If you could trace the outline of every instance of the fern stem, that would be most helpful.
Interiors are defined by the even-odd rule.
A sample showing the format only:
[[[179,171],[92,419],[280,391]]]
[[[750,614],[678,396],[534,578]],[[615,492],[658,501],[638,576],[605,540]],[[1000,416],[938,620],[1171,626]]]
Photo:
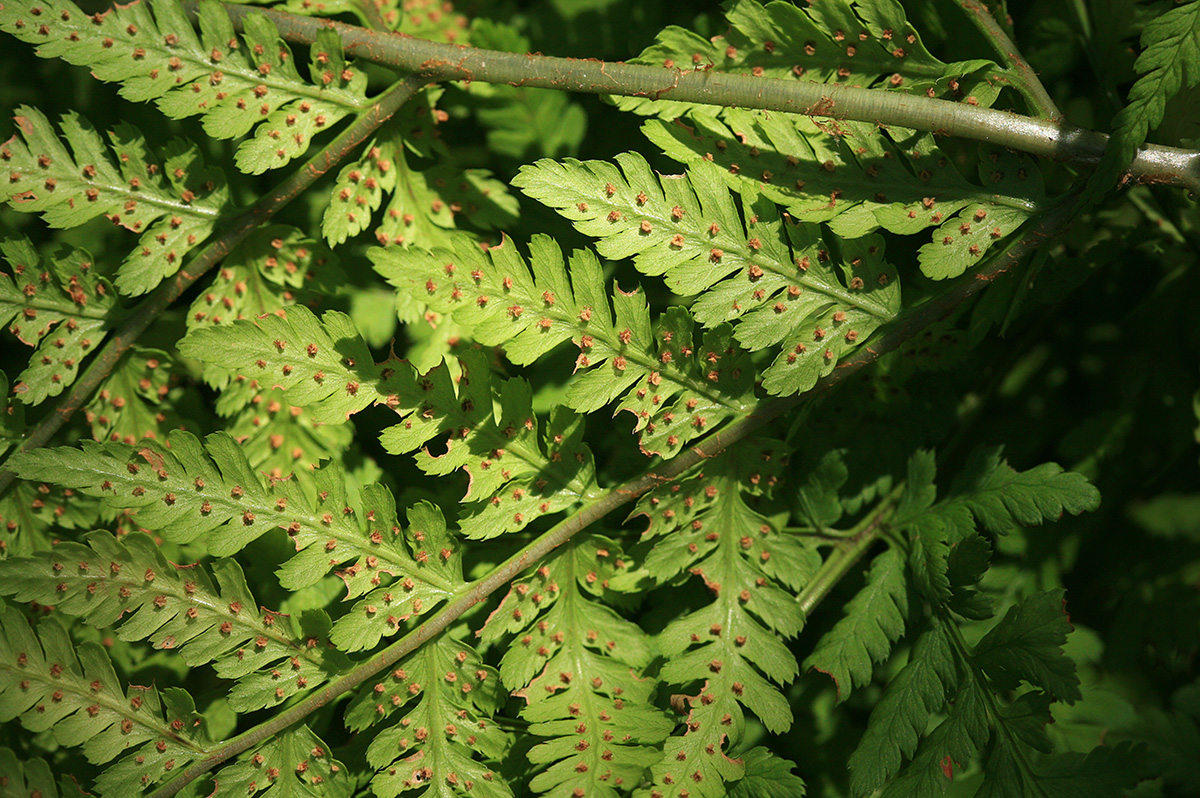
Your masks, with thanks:
[[[1063,116],[1038,77],[1007,34],[984,4],[978,0],[960,0],[960,5],[967,14],[968,18],[990,42],[1002,61],[1020,76],[1020,81],[1014,86],[1043,117],[1052,120],[1061,120]]]
[[[886,523],[894,511],[896,502],[904,491],[905,483],[901,482],[879,504],[875,510],[851,530],[852,534],[835,545],[833,551],[825,560],[815,576],[795,598],[806,621],[813,610],[850,571],[860,560],[886,530]]]
[[[224,6],[236,27],[250,14],[266,14],[287,41],[311,44],[321,30],[330,29],[339,35],[347,55],[409,71],[430,81],[476,81],[589,93],[645,97],[711,105],[781,111],[817,117],[858,120],[969,138],[1046,157],[1089,163],[1100,161],[1109,136],[1049,119],[1036,119],[1005,111],[891,91],[798,80],[794,81],[716,72],[502,52],[434,42],[396,34],[378,32],[330,20],[310,18],[279,11],[232,4]],[[1179,184],[1200,194],[1200,151],[1144,144],[1127,170],[1138,180]],[[197,4],[186,1],[184,8],[194,16]]]
[[[150,325],[188,289],[213,268],[256,228],[266,223],[280,210],[338,164],[372,134],[428,81],[411,75],[394,85],[327,146],[311,158],[298,170],[234,219],[222,235],[212,242],[172,278],[166,281],[136,308],[108,341],[56,407],[33,428],[17,451],[26,451],[47,445],[51,439],[86,402]],[[0,495],[7,491],[17,476],[6,468],[0,472]]]

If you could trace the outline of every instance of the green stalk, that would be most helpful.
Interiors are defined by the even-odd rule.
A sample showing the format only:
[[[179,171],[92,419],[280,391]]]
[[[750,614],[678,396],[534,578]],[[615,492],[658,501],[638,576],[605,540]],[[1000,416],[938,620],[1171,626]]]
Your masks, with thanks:
[[[1104,152],[1109,136],[1052,119],[1036,119],[1005,111],[879,89],[732,74],[703,69],[684,69],[511,53],[433,42],[396,34],[382,33],[343,23],[231,3],[224,7],[238,27],[248,14],[261,13],[268,17],[286,40],[310,45],[322,29],[338,33],[347,55],[409,71],[432,82],[463,80],[599,94],[634,96],[721,106],[780,111],[817,117],[858,120],[977,140],[1054,159],[1096,163]],[[1200,152],[1147,144],[1140,149],[1127,170],[1136,180],[1179,184],[1200,194]],[[184,3],[190,14],[195,12],[194,3]]]
[[[984,4],[978,0],[960,0],[959,4],[967,14],[968,19],[974,24],[991,44],[1002,62],[1017,73],[1021,79],[1014,86],[1043,117],[1052,120],[1062,120],[1063,116],[1039,79],[1007,34]]]

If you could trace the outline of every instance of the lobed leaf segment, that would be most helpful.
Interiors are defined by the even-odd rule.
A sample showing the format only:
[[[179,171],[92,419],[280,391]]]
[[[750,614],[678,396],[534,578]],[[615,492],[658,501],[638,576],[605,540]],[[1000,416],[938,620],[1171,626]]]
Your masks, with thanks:
[[[293,591],[314,584],[333,568],[346,584],[348,599],[358,599],[351,611],[338,620],[330,634],[337,647],[350,652],[373,646],[382,637],[397,634],[406,620],[429,611],[447,598],[459,580],[457,546],[446,537],[440,514],[423,504],[410,509],[407,535],[400,527],[390,492],[380,485],[369,485],[348,495],[345,474],[332,464],[315,472],[310,485],[291,480],[265,479],[251,469],[241,448],[227,433],[214,433],[202,442],[188,432],[176,431],[163,442],[146,440],[137,445],[84,442],[83,447],[34,450],[12,458],[9,465],[24,479],[48,480],[100,499],[107,508],[135,511],[137,523],[173,541],[186,543],[202,539],[211,555],[231,556],[270,529],[284,528],[299,552],[280,568],[278,577],[285,588]]]
[[[38,110],[24,106],[17,108],[15,135],[0,147],[0,162],[8,172],[7,180],[0,181],[0,199],[21,212],[41,213],[48,225],[62,228],[77,227],[101,215],[141,236],[116,273],[116,285],[123,294],[145,294],[180,268],[184,256],[209,236],[228,208],[228,193],[222,173],[205,167],[195,146],[177,140],[169,142],[156,153],[134,127],[122,123],[109,133],[110,143],[107,147],[95,129],[77,113],[67,113],[60,122],[61,136]]]
[[[241,713],[278,705],[293,694],[322,685],[350,664],[343,655],[327,646],[329,621],[319,613],[296,622],[259,607],[247,585],[240,566],[232,559],[218,559],[211,564],[212,577],[204,567],[179,568],[170,564],[148,536],[134,532],[119,540],[106,531],[86,534],[84,543],[64,541],[48,552],[0,561],[0,591],[20,601],[50,605],[99,629],[113,628],[121,621],[117,636],[124,641],[150,640],[157,649],[176,650],[190,667],[213,663],[217,676],[234,681],[228,696],[231,708]]]
[[[208,743],[190,695],[182,688],[121,687],[108,655],[97,642],[72,642],[65,627],[55,617],[42,620],[35,629],[19,611],[5,603],[0,606],[0,721],[7,722],[17,718],[30,732],[52,731],[60,746],[80,746],[90,762],[103,763],[129,752],[97,778],[96,787],[103,794],[128,794],[131,786],[142,789],[170,778],[174,769],[183,767],[206,753]]]
[[[791,592],[801,589],[822,565],[818,550],[809,542],[781,531],[776,520],[753,506],[771,495],[779,481],[785,453],[776,441],[746,439],[690,476],[646,493],[636,508],[651,521],[644,537],[655,542],[641,569],[653,585],[670,584],[681,572],[700,577],[713,596],[710,603],[676,618],[656,637],[665,661],[659,678],[684,690],[678,697],[679,711],[686,714],[683,734],[666,739],[664,758],[652,768],[651,798],[724,795],[725,783],[737,781],[745,774],[743,763],[729,756],[743,740],[747,708],[772,732],[781,733],[791,725],[791,708],[776,685],[786,685],[799,674],[798,662],[781,639],[798,634],[805,620]]]
[[[781,219],[775,204],[762,197],[746,198],[741,217],[715,168],[705,163],[694,166],[686,176],[656,176],[641,155],[625,153],[616,157],[621,169],[607,162],[541,161],[523,168],[513,184],[571,220],[582,233],[597,238],[598,253],[613,260],[632,257],[639,272],[664,277],[669,288],[679,295],[700,295],[690,309],[704,326],[732,323],[734,339],[748,351],[780,347],[774,361],[763,373],[763,386],[773,396],[807,392],[819,378],[832,372],[842,355],[864,342],[871,333],[895,317],[901,306],[896,270],[883,259],[883,239],[871,236],[843,242],[836,248],[821,239],[815,227]]]
[[[390,798],[411,792],[417,796],[445,794],[446,789],[492,798],[509,798],[513,791],[490,763],[500,763],[511,747],[511,737],[493,718],[505,699],[495,670],[483,663],[475,649],[446,632],[434,638],[353,699],[346,713],[346,724],[355,732],[377,727],[366,752],[367,761],[376,772],[371,782],[373,792],[381,798]]]
[[[377,365],[347,315],[329,311],[320,321],[303,306],[294,306],[286,314],[191,332],[181,343],[182,351],[207,363],[231,369],[283,388],[285,400],[297,406],[314,406],[317,421],[338,422],[374,403],[384,405],[399,414],[403,421],[384,430],[380,439],[388,452],[399,454],[421,449],[415,458],[419,467],[430,475],[446,475],[462,468],[470,476],[460,528],[470,538],[485,538],[521,529],[538,518],[557,513],[594,494],[594,467],[590,451],[582,444],[582,419],[565,410],[552,414],[542,435],[533,412],[530,385],[522,379],[505,380],[494,392],[490,370],[481,352],[468,352],[457,362],[457,378],[446,364],[422,374],[406,362],[393,359]],[[445,438],[445,453],[433,455],[426,445],[439,436]]]
[[[85,251],[68,248],[44,262],[29,241],[23,238],[0,241],[0,254],[8,264],[11,274],[0,273],[0,325],[7,325],[10,332],[25,344],[35,347],[29,366],[18,375],[13,391],[23,403],[34,405],[60,393],[74,382],[81,361],[102,343],[108,331],[124,315],[108,281],[96,271],[91,257]]]
[[[658,654],[649,635],[602,603],[611,581],[628,572],[629,564],[615,541],[591,534],[575,538],[559,549],[528,577],[515,581],[480,633],[485,642],[510,641],[499,666],[504,685],[525,701],[520,715],[530,723],[529,732],[540,740],[527,755],[537,771],[529,785],[535,792],[557,795],[585,794],[615,798],[638,785],[645,770],[662,757],[661,746],[674,725],[652,702],[656,681],[646,676],[646,669]]]
[[[339,39],[330,31],[323,32],[312,49],[308,80],[299,75],[291,49],[280,39],[276,27],[260,14],[246,17],[240,39],[221,3],[207,0],[198,7],[199,33],[193,28],[181,5],[171,0],[142,0],[89,16],[68,0],[15,0],[0,7],[0,29],[36,46],[38,55],[88,67],[101,81],[121,83],[121,96],[136,102],[154,100],[165,115],[177,119],[200,115],[207,135],[218,139],[240,138],[255,128],[255,136],[239,145],[236,164],[244,172],[256,174],[284,166],[307,151],[314,136],[332,127],[337,121],[367,108],[365,73],[344,61]]]
[[[402,292],[419,297],[430,308],[449,315],[483,345],[502,345],[510,361],[529,365],[568,339],[579,347],[574,376],[566,392],[566,406],[581,413],[593,412],[619,399],[617,410],[633,413],[643,453],[672,457],[691,441],[753,406],[752,364],[732,343],[728,325],[721,325],[696,341],[690,315],[681,308],[670,309],[653,327],[644,294],[617,289],[611,298],[606,294],[601,264],[590,250],[576,251],[566,263],[559,247],[548,236],[533,237],[528,265],[509,240],[485,253],[463,237],[456,240],[454,250],[377,249],[370,252],[377,270]]]

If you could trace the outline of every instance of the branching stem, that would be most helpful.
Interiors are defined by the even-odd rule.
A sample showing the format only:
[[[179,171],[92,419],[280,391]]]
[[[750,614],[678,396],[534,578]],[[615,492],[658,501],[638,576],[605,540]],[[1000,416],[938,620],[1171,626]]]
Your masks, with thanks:
[[[388,119],[426,83],[423,79],[411,75],[393,86],[336,138],[272,191],[266,194],[232,221],[223,233],[171,278],[165,281],[140,304],[111,337],[51,413],[33,428],[18,450],[25,451],[47,445],[52,437],[89,399],[98,386],[109,376],[120,360],[152,323],[187,290],[224,258],[255,229],[270,220],[274,215],[352,152]],[[7,490],[15,479],[14,471],[4,470],[0,472],[0,496]]]
[[[1022,80],[1014,87],[1039,111],[1042,116],[1051,120],[1061,120],[1063,116],[1036,74],[992,14],[980,0],[960,0],[960,4],[969,18],[991,44],[1003,62],[1017,73]]]
[[[857,120],[967,138],[1057,159],[1096,163],[1104,153],[1108,135],[1068,125],[1057,119],[1036,119],[1004,111],[887,90],[725,73],[704,69],[684,69],[502,52],[433,42],[393,33],[382,33],[330,20],[305,17],[283,12],[233,4],[224,6],[237,26],[251,13],[264,13],[277,27],[283,39],[310,45],[322,29],[337,32],[348,55],[411,72],[434,82],[461,80],[546,88],[585,93],[644,97],[722,106],[771,110],[829,118]],[[1135,180],[1180,184],[1200,194],[1200,152],[1146,144],[1139,151],[1127,170]],[[196,4],[184,3],[191,14]]]

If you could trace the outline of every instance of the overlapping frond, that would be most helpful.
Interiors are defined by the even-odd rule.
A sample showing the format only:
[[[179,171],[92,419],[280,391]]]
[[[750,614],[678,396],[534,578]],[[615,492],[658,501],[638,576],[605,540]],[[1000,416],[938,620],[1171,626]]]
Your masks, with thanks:
[[[271,315],[249,322],[194,331],[180,345],[184,351],[200,359],[282,387],[287,401],[297,406],[312,406],[317,421],[338,422],[374,403],[394,410],[403,419],[380,435],[385,448],[394,455],[418,450],[417,465],[429,475],[446,475],[462,469],[471,477],[459,526],[468,537],[485,538],[521,529],[537,518],[562,511],[595,491],[592,455],[582,441],[582,419],[564,408],[552,413],[543,432],[532,410],[532,390],[524,379],[508,379],[494,389],[489,367],[481,352],[468,352],[457,362],[458,376],[445,364],[422,374],[406,362],[393,359],[377,364],[347,315],[330,311],[320,320],[303,306],[293,306],[283,316]],[[445,453],[432,454],[427,445],[440,435],[446,438]]]
[[[236,561],[227,558],[214,561],[210,570],[199,566],[182,569],[170,564],[148,536],[134,533],[119,540],[106,531],[88,533],[84,543],[60,542],[52,551],[0,561],[0,592],[23,602],[39,602],[101,629],[119,626],[116,636],[125,641],[150,640],[156,648],[176,651],[193,667],[212,662],[218,676],[236,681],[229,694],[230,705],[239,713],[277,706],[292,695],[319,686],[349,664],[345,658],[327,646],[327,628],[319,633],[316,621],[306,624],[263,610],[255,600]]]
[[[76,644],[56,618],[43,619],[35,628],[18,610],[4,603],[0,607],[0,723],[18,719],[31,733],[50,731],[61,746],[80,746],[90,762],[103,763],[126,754],[101,775],[96,784],[102,794],[131,795],[172,777],[175,768],[182,768],[204,754],[208,741],[189,694],[184,689],[129,686],[123,690],[104,647],[92,642]]]
[[[22,402],[33,405],[60,393],[73,383],[82,360],[97,349],[122,314],[111,286],[105,278],[95,273],[92,259],[85,251],[69,248],[44,261],[26,239],[11,239],[0,243],[0,251],[12,274],[0,272],[0,325],[7,325],[10,332],[25,344],[35,347],[29,366],[18,375],[13,389]]]
[[[617,156],[617,163],[544,160],[523,168],[513,183],[529,195],[558,210],[583,233],[596,238],[599,254],[614,259],[630,257],[643,274],[664,276],[669,289],[683,296],[699,295],[690,309],[704,326],[732,323],[735,340],[748,351],[779,347],[774,362],[763,372],[765,389],[776,395],[803,392],[833,370],[840,358],[897,315],[901,295],[895,269],[883,259],[883,240],[873,235],[843,242],[839,251],[822,240],[816,227],[781,219],[775,204],[763,198],[746,196],[740,215],[716,167],[697,163],[686,176],[657,176],[639,154],[625,153]]]
[[[136,510],[136,523],[178,543],[203,539],[210,553],[219,556],[232,555],[272,528],[284,528],[299,552],[278,571],[281,584],[292,591],[313,584],[333,568],[346,583],[348,599],[360,599],[332,632],[334,641],[345,651],[371,647],[381,637],[397,633],[406,619],[430,610],[453,591],[456,547],[443,536],[430,543],[419,524],[403,535],[389,490],[379,485],[369,485],[350,496],[342,469],[329,465],[314,473],[312,483],[267,479],[251,469],[241,448],[227,433],[215,433],[202,442],[190,433],[175,431],[163,442],[146,440],[137,445],[83,442],[82,448],[41,449],[15,456],[9,464],[23,478],[51,481],[101,499],[108,508]],[[435,519],[420,517],[432,527],[442,520],[435,511]]]
[[[527,755],[538,772],[529,783],[533,791],[558,796],[581,794],[614,798],[640,783],[645,771],[662,757],[661,744],[675,725],[651,704],[657,682],[644,674],[656,654],[651,636],[601,602],[610,580],[626,571],[628,564],[615,541],[591,535],[571,540],[528,577],[516,581],[480,633],[489,642],[512,640],[499,665],[503,683],[525,701],[521,714],[539,741]]]
[[[1026,158],[1000,150],[988,150],[978,163],[978,184],[961,174],[929,133],[892,128],[885,131],[873,124],[848,120],[827,121],[786,114],[767,114],[733,109],[719,119],[700,116],[687,126],[652,120],[643,127],[648,138],[671,157],[690,166],[711,161],[730,189],[751,198],[759,193],[784,207],[795,220],[828,223],[833,233],[855,239],[879,229],[909,235],[936,227],[918,255],[923,273],[937,280],[960,275],[981,259],[991,247],[1007,238],[1046,202],[1039,171]]]
[[[198,6],[199,32],[194,29],[182,6],[172,0],[141,0],[96,14],[86,14],[69,0],[15,0],[0,7],[0,29],[36,46],[39,55],[89,67],[96,79],[121,83],[121,95],[132,101],[155,101],[165,115],[178,119],[201,114],[206,134],[215,138],[239,138],[256,128],[254,136],[239,147],[237,161],[240,170],[255,174],[280,167],[306,152],[313,138],[346,116],[366,108],[366,73],[345,61],[338,36],[323,30],[311,50],[308,78],[301,76],[292,52],[269,20],[257,14],[246,17],[240,38],[221,3],[207,0]]]
[[[492,717],[504,701],[497,671],[482,662],[475,649],[445,632],[434,638],[356,695],[347,711],[346,722],[354,731],[374,730],[366,758],[376,772],[371,782],[374,793],[382,798],[391,798],[408,793],[418,797],[466,793],[484,798],[509,798],[513,792],[496,768],[510,748],[511,738]]]
[[[601,264],[589,250],[576,251],[566,263],[559,246],[547,236],[535,236],[530,245],[530,268],[509,239],[485,253],[468,240],[456,239],[454,250],[440,249],[430,252],[389,248],[371,252],[377,270],[401,291],[419,298],[434,310],[452,315],[479,343],[503,346],[510,360],[521,365],[532,363],[568,339],[580,348],[575,375],[566,392],[566,406],[586,414],[619,399],[618,410],[633,413],[643,452],[671,457],[688,443],[753,405],[752,364],[731,341],[728,325],[721,325],[696,340],[690,315],[681,309],[671,309],[653,326],[644,294],[618,290],[610,297],[605,289]]]
[[[18,107],[15,135],[0,147],[0,162],[8,178],[0,182],[0,199],[21,212],[40,213],[51,227],[76,227],[101,215],[141,236],[138,243],[127,256],[116,274],[116,285],[124,294],[141,294],[149,291],[165,278],[178,272],[185,255],[207,238],[230,205],[222,173],[204,166],[198,150],[191,144],[177,140],[152,148],[137,129],[123,122],[110,132],[108,145],[88,122],[72,111],[63,116],[59,133],[41,112],[29,107]]]
[[[798,633],[805,619],[789,590],[799,590],[817,570],[821,559],[815,547],[780,530],[775,521],[749,505],[778,482],[781,453],[776,443],[751,439],[709,462],[693,475],[649,492],[637,506],[651,521],[645,534],[657,540],[642,568],[660,584],[685,571],[701,578],[713,594],[712,602],[673,620],[657,637],[665,659],[661,679],[682,686],[687,715],[685,733],[667,739],[664,759],[653,768],[653,791],[664,796],[723,795],[724,783],[740,779],[743,767],[727,755],[743,737],[747,708],[770,730],[781,733],[791,725],[791,709],[779,688],[797,677],[799,666],[782,639]]]

